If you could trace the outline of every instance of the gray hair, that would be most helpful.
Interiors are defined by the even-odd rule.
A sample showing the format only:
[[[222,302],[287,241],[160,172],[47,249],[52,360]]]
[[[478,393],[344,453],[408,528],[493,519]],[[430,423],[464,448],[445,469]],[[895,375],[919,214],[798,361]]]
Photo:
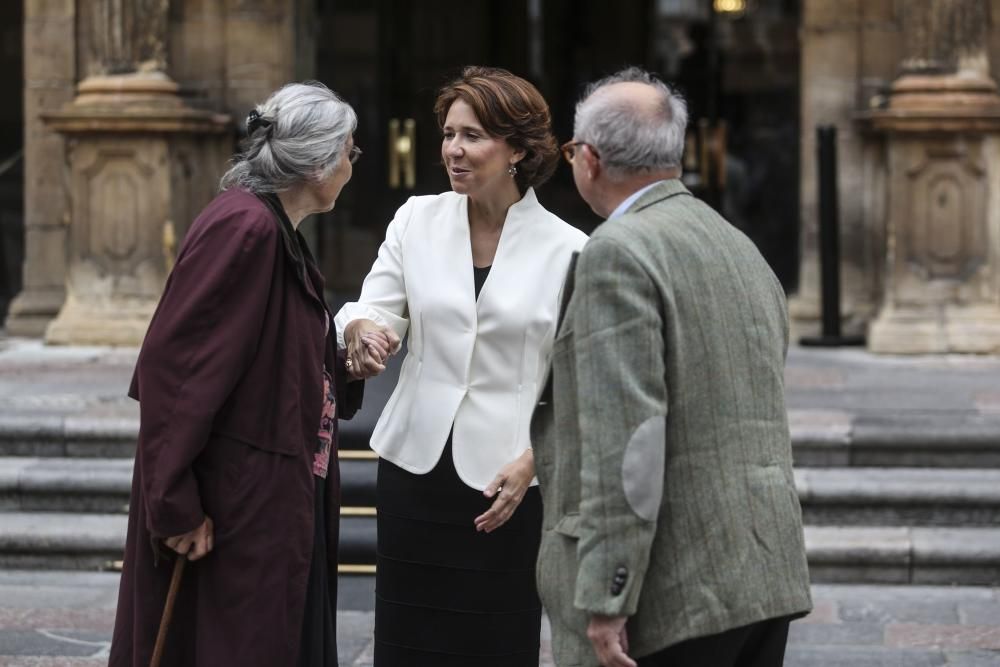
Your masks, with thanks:
[[[255,120],[253,112],[248,119],[247,136],[242,145],[242,152],[236,155],[230,168],[221,178],[220,189],[241,188],[257,193],[282,192],[299,183],[318,178],[325,178],[336,165],[357,125],[357,117],[353,108],[327,87],[317,82],[286,84],[254,109],[260,120]]]
[[[589,85],[576,107],[574,129],[574,139],[591,145],[599,155],[602,164],[612,178],[620,178],[630,175],[681,166],[688,118],[687,105],[681,96],[653,74],[636,67],[630,67]],[[650,85],[660,94],[661,102],[653,113],[647,113],[629,100],[609,95],[595,95],[601,88],[622,82],[636,82]]]

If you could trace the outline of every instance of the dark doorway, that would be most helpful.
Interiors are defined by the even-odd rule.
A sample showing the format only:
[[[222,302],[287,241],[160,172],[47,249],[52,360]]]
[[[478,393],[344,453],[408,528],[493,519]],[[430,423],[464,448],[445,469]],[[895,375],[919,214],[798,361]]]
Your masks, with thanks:
[[[679,87],[689,101],[691,119],[685,179],[693,190],[712,204],[756,243],[788,291],[797,285],[799,212],[799,46],[800,0],[719,0],[700,4],[742,9],[733,12],[708,11],[697,17],[660,13],[651,58],[654,68]]]
[[[575,103],[587,83],[633,63],[656,72],[686,95],[691,113],[685,182],[756,242],[787,288],[795,285],[798,260],[798,46],[799,0],[640,0],[612,3],[601,0],[427,0],[417,3],[400,0],[319,0],[316,76],[345,96],[358,110],[360,127],[355,141],[366,152],[332,217],[318,222],[317,239],[329,284],[339,296],[353,296],[371,264],[393,212],[409,195],[439,193],[449,187],[439,159],[440,134],[431,110],[437,89],[470,63],[505,67],[535,83],[550,103],[558,140],[571,138]],[[565,164],[537,194],[543,205],[585,231],[591,231],[600,221],[577,196],[570,171]],[[397,183],[389,170],[407,144],[414,152],[411,179],[401,172]],[[412,121],[412,142],[407,136],[408,121]]]
[[[494,0],[471,3],[460,0],[429,0],[416,3],[405,0],[340,0],[323,4],[320,17],[321,27],[317,48],[316,76],[347,98],[359,114],[359,128],[354,140],[364,153],[330,220],[318,221],[317,240],[328,281],[335,293],[356,292],[374,257],[393,213],[409,196],[442,192],[450,187],[440,162],[440,133],[432,112],[437,90],[469,63],[491,64],[524,73],[527,63],[524,39],[528,19],[525,0]]]
[[[24,254],[24,209],[23,98],[24,83],[23,64],[23,2],[6,2],[0,8],[0,87],[7,92],[7,103],[0,105],[0,327],[6,317],[10,302],[21,289]]]

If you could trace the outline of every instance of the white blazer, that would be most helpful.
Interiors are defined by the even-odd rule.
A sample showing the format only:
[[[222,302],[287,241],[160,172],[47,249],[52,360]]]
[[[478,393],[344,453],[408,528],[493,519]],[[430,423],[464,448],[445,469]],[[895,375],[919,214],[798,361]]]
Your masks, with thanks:
[[[453,460],[460,479],[469,486],[482,491],[502,468],[529,448],[529,423],[552,348],[561,289],[572,254],[581,249],[588,237],[543,208],[530,188],[521,200],[509,208],[491,270],[477,300],[475,295],[467,196],[451,192],[433,196],[412,197],[396,212],[357,302],[345,304],[335,317],[341,347],[345,325],[354,319],[367,318],[395,330],[401,339],[410,328],[406,355],[397,385],[374,429],[370,446],[382,457],[412,473],[425,474],[435,467],[453,427]]]

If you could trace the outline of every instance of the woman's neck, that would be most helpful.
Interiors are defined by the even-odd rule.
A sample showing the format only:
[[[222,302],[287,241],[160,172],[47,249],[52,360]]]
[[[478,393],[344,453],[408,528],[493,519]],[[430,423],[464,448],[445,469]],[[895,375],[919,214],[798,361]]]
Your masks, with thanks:
[[[496,191],[473,197],[470,194],[468,206],[468,218],[471,226],[493,231],[497,231],[503,227],[509,207],[518,202],[522,197],[512,179]]]
[[[296,230],[303,219],[309,215],[316,212],[315,203],[307,191],[301,187],[294,187],[282,192],[276,193],[287,216]]]

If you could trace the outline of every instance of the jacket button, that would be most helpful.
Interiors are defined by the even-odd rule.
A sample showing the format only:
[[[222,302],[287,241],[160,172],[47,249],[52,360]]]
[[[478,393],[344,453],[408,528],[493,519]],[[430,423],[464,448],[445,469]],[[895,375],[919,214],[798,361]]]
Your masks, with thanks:
[[[616,596],[620,594],[623,590],[628,577],[628,572],[627,568],[623,566],[619,566],[614,573],[611,589],[611,594]]]

